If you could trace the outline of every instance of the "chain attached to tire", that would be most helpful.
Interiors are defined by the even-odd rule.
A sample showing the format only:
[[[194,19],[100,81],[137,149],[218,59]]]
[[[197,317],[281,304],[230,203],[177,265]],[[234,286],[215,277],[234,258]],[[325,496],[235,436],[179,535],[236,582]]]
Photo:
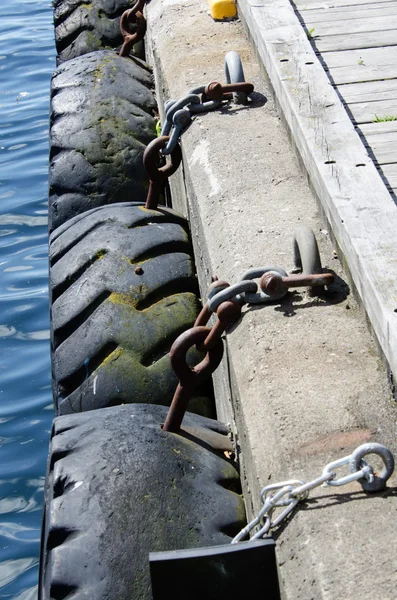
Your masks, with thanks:
[[[224,101],[230,100],[235,92],[250,94],[254,89],[253,84],[245,82],[227,83],[212,82],[207,86],[201,86],[189,91],[187,95],[176,101],[168,101],[165,105],[166,120],[161,130],[161,135],[146,147],[143,158],[144,166],[149,176],[150,183],[146,203],[146,208],[157,209],[161,193],[166,180],[176,171],[182,159],[179,141],[182,135],[189,127],[195,114],[207,112],[220,107]],[[161,164],[169,154],[172,162],[165,166]]]
[[[214,277],[209,289],[208,298],[197,318],[193,327],[177,338],[170,351],[171,365],[179,379],[179,384],[176,391],[163,429],[176,433],[180,428],[189,400],[198,384],[209,378],[219,365],[223,354],[223,343],[221,337],[228,327],[240,319],[243,303],[268,303],[285,296],[290,288],[304,287],[327,286],[332,284],[334,277],[332,273],[296,274],[288,276],[286,271],[277,267],[261,267],[248,270],[235,285],[231,285],[227,282]],[[297,234],[294,235],[294,261],[296,265],[297,252],[304,257],[299,268],[314,265],[317,271],[322,271],[321,261],[314,233],[309,228],[305,228],[305,238],[311,242],[309,246],[301,241],[297,244]],[[195,345],[206,354],[202,362],[193,369],[186,363],[186,352]],[[206,327],[212,313],[216,313],[217,318],[212,328]],[[158,147],[162,147],[166,143],[167,137],[157,139]],[[259,285],[255,280],[259,278]]]
[[[143,157],[143,164],[149,176],[149,188],[145,206],[148,209],[156,210],[158,206],[160,196],[166,181],[178,168],[182,160],[182,153],[179,144],[176,144],[171,155],[171,161],[167,164],[160,166],[161,156],[161,150],[166,147],[169,140],[169,136],[161,136],[151,141],[145,149]]]
[[[212,328],[196,325],[179,336],[172,346],[170,351],[171,365],[179,379],[179,383],[162,430],[175,433],[179,431],[189,401],[196,387],[211,376],[219,365],[223,356],[223,346],[222,335],[231,324],[238,320],[241,314],[241,306],[234,302],[230,301],[221,303],[216,312],[218,318]],[[206,353],[204,360],[194,367],[190,367],[187,363],[186,358],[187,351],[195,345]]]
[[[144,38],[147,27],[146,19],[143,15],[143,10],[146,0],[138,0],[134,6],[123,13],[120,20],[120,29],[124,42],[119,53],[120,57],[128,57],[133,48],[133,46]],[[130,25],[136,24],[135,32],[131,32]]]
[[[325,466],[321,475],[309,482],[298,480],[290,480],[264,487],[259,495],[263,506],[256,517],[234,537],[232,544],[243,540],[256,528],[258,529],[249,540],[254,541],[262,538],[268,534],[270,530],[282,524],[288,516],[292,513],[299,503],[307,499],[310,491],[320,486],[324,487],[331,486],[342,486],[358,480],[365,492],[377,492],[383,490],[394,469],[394,458],[389,449],[379,443],[367,443],[360,446],[350,455],[332,462]],[[373,467],[367,464],[363,457],[372,454],[378,455],[383,460],[383,467],[380,473],[375,472]],[[350,474],[343,477],[337,478],[336,469],[349,464]],[[283,509],[274,519],[273,514],[277,508]]]

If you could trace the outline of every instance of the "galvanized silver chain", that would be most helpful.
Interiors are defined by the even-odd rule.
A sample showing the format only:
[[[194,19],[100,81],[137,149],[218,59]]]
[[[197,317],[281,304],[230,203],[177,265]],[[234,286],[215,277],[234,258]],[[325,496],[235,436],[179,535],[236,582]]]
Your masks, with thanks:
[[[222,98],[202,100],[207,88],[203,85],[192,89],[185,96],[178,100],[168,100],[165,104],[165,121],[161,131],[161,136],[170,136],[167,146],[162,151],[163,156],[171,154],[183,133],[187,130],[192,122],[192,117],[197,114],[211,111],[216,109],[223,105]],[[226,79],[228,84],[239,83],[245,83],[244,73],[240,57],[237,52],[231,51],[226,54],[225,59],[225,71]],[[240,104],[247,104],[247,92],[240,91],[233,95],[234,102]]]
[[[232,544],[244,540],[252,530],[256,529],[255,533],[251,536],[250,541],[259,539],[267,535],[271,529],[275,528],[283,522],[297,506],[299,502],[304,501],[308,498],[309,492],[319,486],[342,486],[357,480],[365,491],[372,492],[380,491],[386,487],[386,483],[394,469],[394,458],[389,449],[379,443],[367,443],[358,447],[352,454],[327,464],[320,476],[307,483],[300,480],[290,480],[264,487],[260,494],[260,499],[263,505],[257,516],[232,540]],[[364,456],[376,454],[382,459],[384,465],[380,473],[376,473],[373,468],[365,461]],[[336,469],[349,464],[350,474],[337,478]],[[275,509],[282,509],[278,516],[273,516]]]
[[[189,127],[192,122],[192,117],[196,114],[210,111],[215,109],[222,105],[222,101],[211,100],[203,102],[201,100],[201,96],[204,92],[206,86],[202,86],[189,91],[187,95],[176,101],[171,99],[165,103],[165,121],[161,131],[161,136],[170,136],[168,144],[162,151],[163,155],[171,154],[177,143],[182,135]]]

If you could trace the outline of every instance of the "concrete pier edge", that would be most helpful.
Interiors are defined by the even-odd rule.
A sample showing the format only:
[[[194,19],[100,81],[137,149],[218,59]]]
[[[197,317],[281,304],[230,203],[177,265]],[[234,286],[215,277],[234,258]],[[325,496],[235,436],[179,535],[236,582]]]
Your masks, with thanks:
[[[197,117],[182,139],[183,167],[171,179],[174,207],[189,216],[199,281],[203,299],[213,273],[233,284],[245,269],[260,264],[275,264],[288,270],[292,267],[291,243],[295,225],[306,224],[313,228],[318,238],[324,266],[336,272],[341,292],[334,300],[312,299],[304,290],[287,301],[260,308],[245,307],[242,321],[227,334],[225,358],[214,379],[219,419],[230,424],[236,436],[241,466],[243,490],[249,517],[260,509],[259,492],[264,485],[292,478],[309,480],[320,474],[327,463],[348,454],[362,443],[372,440],[386,444],[396,453],[396,412],[385,372],[366,325],[364,312],[353,298],[329,232],[295,156],[265,84],[261,80],[257,63],[240,23],[213,23],[205,4],[191,0],[153,0],[147,5],[149,62],[153,65],[160,108],[165,100],[181,97],[192,87],[215,80],[223,81],[223,56],[229,49],[237,50],[242,56],[247,80],[255,79],[256,91],[249,107],[230,107]],[[392,549],[397,532],[395,488],[395,475],[384,493],[368,497],[356,482],[342,488],[317,488],[308,503],[276,534],[277,553],[283,598],[293,600],[394,598],[397,559]],[[352,125],[338,145],[330,146],[310,181],[318,194],[317,179],[321,184],[328,168],[334,190],[351,173],[355,187],[362,185],[360,173],[369,171],[381,181],[361,144],[350,157],[349,169],[337,163],[348,136],[355,134]],[[337,233],[355,227],[358,250],[368,247],[357,215],[377,213],[376,220],[384,218],[370,203],[370,177],[364,173],[364,209],[350,215],[351,194],[338,191],[338,201],[348,213],[334,233],[343,252],[344,236]],[[385,270],[374,270],[371,290],[381,279],[383,292],[392,304],[384,278]],[[393,223],[394,209],[380,186],[378,195]],[[325,152],[327,144],[321,142],[323,131],[318,125],[311,141]],[[280,30],[273,26],[274,46],[281,49]],[[292,73],[282,73],[279,79],[293,88]],[[352,266],[347,258],[352,275],[363,266],[358,256]],[[339,218],[325,203],[324,211],[330,222]],[[334,116],[344,123],[340,105],[333,105]],[[278,91],[265,64],[272,87]],[[261,31],[266,27],[256,14]],[[282,68],[294,58],[283,54],[287,60]],[[379,239],[379,252],[386,250]],[[310,47],[309,63],[315,57]],[[362,279],[356,285],[361,295]],[[250,31],[258,50],[260,45]],[[320,113],[311,118],[320,121]]]

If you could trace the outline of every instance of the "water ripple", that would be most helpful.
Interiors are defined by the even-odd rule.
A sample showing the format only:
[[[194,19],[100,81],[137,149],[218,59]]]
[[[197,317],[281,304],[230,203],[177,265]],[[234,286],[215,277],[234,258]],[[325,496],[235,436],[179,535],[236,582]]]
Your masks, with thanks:
[[[3,0],[0,4],[0,67],[2,83],[0,96],[0,383],[0,599],[33,600],[37,595],[38,558],[45,472],[49,433],[53,416],[51,394],[48,301],[48,265],[47,200],[49,81],[55,66],[51,0]]]

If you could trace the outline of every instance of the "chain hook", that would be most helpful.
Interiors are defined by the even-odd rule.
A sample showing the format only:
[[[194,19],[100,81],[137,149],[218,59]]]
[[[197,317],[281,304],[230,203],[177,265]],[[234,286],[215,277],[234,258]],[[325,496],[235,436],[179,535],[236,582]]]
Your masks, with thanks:
[[[145,35],[147,26],[145,17],[143,15],[143,7],[145,3],[145,0],[138,0],[134,7],[125,11],[122,15],[120,21],[120,29],[124,42],[118,56],[124,57],[128,57],[134,45],[143,39]],[[131,24],[136,24],[136,31],[132,34],[130,28]]]
[[[222,335],[230,324],[237,320],[241,314],[241,306],[234,302],[225,302],[217,309],[217,320],[212,328],[200,326],[196,326],[188,330],[179,336],[172,346],[170,351],[171,365],[177,375],[179,382],[165,422],[162,429],[176,434],[179,430],[189,402],[196,387],[213,373],[219,365],[223,356],[223,346]],[[194,367],[189,366],[186,359],[187,352],[193,345],[206,352],[204,359]]]
[[[197,385],[203,381],[213,373],[221,362],[223,355],[223,343],[220,338],[215,346],[210,350],[208,350],[206,355],[200,363],[194,367],[190,367],[187,362],[186,357],[188,350],[193,346],[201,343],[207,338],[211,331],[211,328],[205,327],[195,327],[186,331],[179,336],[172,346],[170,351],[171,365],[179,379],[178,385],[168,412],[166,420],[163,426],[163,430],[169,432],[178,433],[190,399]]]
[[[182,160],[182,151],[178,143],[170,154],[171,162],[159,168],[158,162],[161,156],[160,151],[166,147],[170,138],[167,136],[160,136],[149,143],[144,152],[143,159],[143,164],[148,174],[150,182],[146,204],[146,209],[157,209],[160,195],[165,182],[178,168]]]

